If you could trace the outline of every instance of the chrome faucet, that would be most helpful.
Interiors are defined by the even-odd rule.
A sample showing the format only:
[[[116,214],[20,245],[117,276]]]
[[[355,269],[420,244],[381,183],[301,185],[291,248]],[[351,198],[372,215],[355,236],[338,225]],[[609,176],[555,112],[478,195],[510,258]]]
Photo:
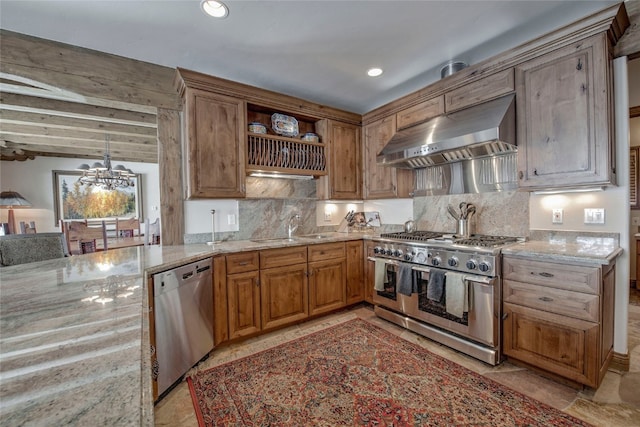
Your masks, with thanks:
[[[295,214],[290,217],[288,224],[288,238],[291,239],[293,234],[297,229],[299,225],[300,218],[300,214]]]

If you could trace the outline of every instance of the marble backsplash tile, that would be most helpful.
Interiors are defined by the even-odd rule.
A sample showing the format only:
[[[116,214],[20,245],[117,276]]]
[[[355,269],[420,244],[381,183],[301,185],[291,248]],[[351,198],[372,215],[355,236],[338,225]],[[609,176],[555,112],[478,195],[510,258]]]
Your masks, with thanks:
[[[450,216],[446,208],[450,203],[457,209],[461,202],[473,203],[476,207],[476,213],[471,220],[471,232],[476,234],[499,235],[519,237],[529,237],[529,193],[513,191],[473,194],[465,194],[417,197],[413,201],[414,218],[418,230],[428,230],[455,233],[457,224],[455,219]]]

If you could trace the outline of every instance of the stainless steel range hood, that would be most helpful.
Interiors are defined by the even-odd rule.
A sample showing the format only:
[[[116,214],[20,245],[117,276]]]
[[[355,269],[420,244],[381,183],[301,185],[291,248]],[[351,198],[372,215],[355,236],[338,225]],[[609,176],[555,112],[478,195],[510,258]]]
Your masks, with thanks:
[[[397,132],[377,156],[377,164],[402,168],[417,169],[442,164],[514,152],[517,150],[516,143],[515,109],[514,94],[503,97],[446,115],[439,116],[421,124]]]

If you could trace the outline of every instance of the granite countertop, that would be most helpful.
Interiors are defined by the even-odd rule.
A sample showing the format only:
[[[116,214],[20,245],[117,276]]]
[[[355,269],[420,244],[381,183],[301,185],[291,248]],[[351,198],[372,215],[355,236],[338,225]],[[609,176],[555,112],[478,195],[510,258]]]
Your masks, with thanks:
[[[366,236],[361,233],[325,233],[321,239],[277,240],[257,242],[241,241],[174,246],[131,247],[84,255],[1,268],[0,275],[0,407],[3,425],[61,425],[150,426],[154,424],[150,365],[150,354],[146,276],[218,254],[337,241],[359,240]]]
[[[133,247],[9,267],[0,269],[0,409],[3,425],[57,425],[150,426],[154,424],[150,361],[150,349],[146,276],[218,254],[341,241],[371,239],[377,236],[364,233],[323,233],[321,238],[300,238],[293,241],[282,239],[273,240],[217,242],[213,245],[201,244],[170,246]],[[608,264],[622,251],[607,240],[585,241],[571,243],[548,240],[515,244],[503,250],[505,254],[593,264]]]
[[[567,239],[559,238],[544,240],[532,240],[514,244],[502,249],[504,255],[520,256],[547,261],[566,262],[584,264],[597,266],[609,264],[622,253],[622,250],[614,239],[602,238],[579,237],[575,239]]]

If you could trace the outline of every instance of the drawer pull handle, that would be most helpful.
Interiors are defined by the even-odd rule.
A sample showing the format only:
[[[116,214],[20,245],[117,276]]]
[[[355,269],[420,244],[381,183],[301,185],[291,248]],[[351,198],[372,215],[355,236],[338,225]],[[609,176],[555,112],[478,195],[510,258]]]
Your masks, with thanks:
[[[539,300],[546,302],[550,302],[554,300],[553,298],[548,297],[544,296],[546,297],[540,297]]]
[[[249,262],[247,261],[242,261],[244,262],[239,262],[238,265],[241,266],[245,266],[249,264]]]
[[[531,275],[539,275],[543,277],[548,277],[546,278],[554,277],[554,274],[549,273],[545,272],[538,273],[534,272],[531,272]]]

